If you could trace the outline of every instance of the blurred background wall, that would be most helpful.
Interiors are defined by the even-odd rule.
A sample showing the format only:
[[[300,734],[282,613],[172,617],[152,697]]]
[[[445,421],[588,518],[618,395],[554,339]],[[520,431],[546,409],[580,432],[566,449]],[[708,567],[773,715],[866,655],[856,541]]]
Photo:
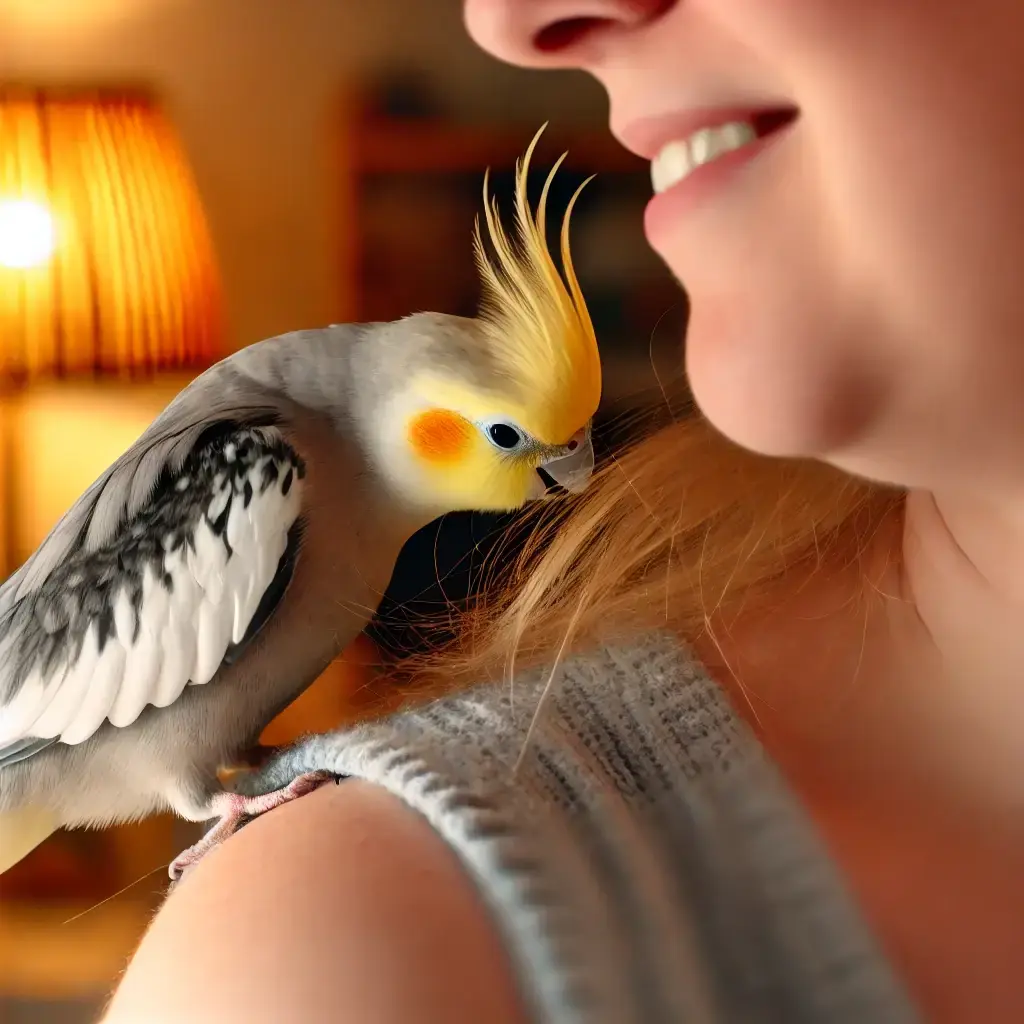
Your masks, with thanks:
[[[71,0],[0,0],[0,76],[9,79],[115,83],[139,81],[156,86],[185,142],[207,208],[225,280],[233,341],[237,345],[295,328],[322,324],[335,314],[337,290],[335,225],[323,215],[330,193],[341,88],[398,70],[422,72],[449,116],[477,122],[516,121],[532,130],[550,118],[557,125],[604,123],[604,96],[592,82],[574,74],[533,75],[497,64],[474,48],[462,29],[459,0]]]
[[[648,192],[645,167],[620,152],[607,134],[604,96],[592,81],[571,73],[529,73],[501,66],[477,51],[464,34],[457,0],[0,0],[0,86],[143,88],[156,96],[183,144],[209,227],[223,291],[224,327],[217,356],[276,333],[355,318],[399,316],[425,306],[470,313],[473,299],[469,233],[485,165],[495,166],[497,184],[509,191],[511,163],[543,121],[551,122],[536,165],[542,174],[562,148],[570,148],[569,184],[596,170],[600,178],[581,206],[573,247],[602,341],[609,395],[602,420],[611,432],[617,416],[660,402],[661,387],[677,369],[686,302],[643,244],[639,217]],[[0,1019],[4,1024],[91,1021],[163,892],[165,863],[192,835],[168,818],[105,833],[58,835],[0,881]],[[176,391],[203,368],[199,364],[161,373],[51,375],[5,398],[0,473],[6,481],[0,528],[6,540],[4,576],[29,554],[75,498],[141,431]],[[390,699],[362,688],[359,663],[373,654],[360,646],[275,724],[270,740],[333,725]],[[467,551],[479,538],[480,522],[466,517],[411,544],[389,598],[392,609],[423,589],[421,566],[439,561],[464,574]],[[0,166],[11,141],[0,132]],[[651,361],[661,362],[660,381],[652,376]]]

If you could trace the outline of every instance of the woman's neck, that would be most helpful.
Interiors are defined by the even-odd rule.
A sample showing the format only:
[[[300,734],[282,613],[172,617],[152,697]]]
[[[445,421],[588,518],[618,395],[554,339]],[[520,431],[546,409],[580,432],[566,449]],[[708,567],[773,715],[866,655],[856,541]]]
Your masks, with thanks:
[[[859,562],[788,579],[752,612],[713,625],[714,632],[697,645],[700,654],[779,761],[808,767],[823,784],[859,791],[881,785],[892,800],[955,804],[958,815],[973,808],[988,814],[999,808],[1015,817],[1024,812],[1024,744],[1020,739],[1024,713],[1024,515],[1016,541],[1001,523],[986,524],[957,509],[957,533],[933,496],[913,493],[902,508],[880,527]]]
[[[731,695],[808,809],[888,954],[931,1020],[950,1022],[1024,1020],[1024,943],[1019,929],[1024,909],[1024,742],[1024,571],[1024,516],[1019,538],[997,518],[987,522],[966,508],[913,493],[904,511],[882,527],[860,565],[788,581],[759,612],[717,626],[697,651]]]

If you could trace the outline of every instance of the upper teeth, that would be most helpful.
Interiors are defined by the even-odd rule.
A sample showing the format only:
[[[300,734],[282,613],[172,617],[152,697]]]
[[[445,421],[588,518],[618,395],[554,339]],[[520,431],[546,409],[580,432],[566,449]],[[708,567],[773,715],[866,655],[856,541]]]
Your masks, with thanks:
[[[651,164],[651,174],[654,193],[661,193],[681,181],[698,167],[756,140],[757,136],[754,127],[748,122],[735,121],[714,127],[700,129],[687,139],[671,141],[662,148]]]

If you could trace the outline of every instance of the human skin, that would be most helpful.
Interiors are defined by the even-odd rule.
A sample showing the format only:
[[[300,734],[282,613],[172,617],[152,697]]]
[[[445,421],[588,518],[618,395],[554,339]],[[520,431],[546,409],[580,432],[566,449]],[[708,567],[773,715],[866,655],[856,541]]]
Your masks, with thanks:
[[[328,786],[255,820],[189,870],[155,919],[111,1003],[104,1022],[218,1024],[284,1024],[410,1022],[440,1024],[469,1020],[513,1024],[526,1020],[496,935],[456,859],[416,814],[378,787],[354,780]]]
[[[736,442],[766,454],[808,456],[909,489],[905,512],[882,528],[855,572],[785,581],[768,611],[732,624],[699,653],[718,680],[732,689],[819,827],[884,948],[930,1021],[1024,1021],[1024,746],[1019,739],[1024,706],[1024,400],[1024,309],[1018,281],[1024,261],[1024,114],[1024,5],[1003,0],[467,0],[470,34],[496,57],[530,67],[581,67],[605,85],[613,131],[649,159],[658,143],[642,123],[714,108],[792,107],[799,117],[754,158],[681,201],[659,202],[648,219],[648,239],[689,292],[692,310],[686,353],[690,383],[705,415]],[[278,964],[303,966],[288,989],[294,1006],[310,1006],[328,989],[336,1015],[298,1020],[519,1019],[507,973],[486,919],[438,839],[395,800],[366,787],[315,794],[256,822],[208,859],[158,916],[114,1004],[113,1021],[196,1019],[143,1013],[164,986],[211,996],[215,984],[232,989],[225,1020],[262,1020],[246,961],[226,953],[249,914]],[[363,914],[332,914],[330,941],[347,956],[328,956],[313,918],[282,928],[272,909],[251,910],[248,894],[270,885],[298,906],[367,906]],[[445,919],[452,935],[477,937],[462,959],[409,937]],[[402,911],[423,885],[413,864],[437,871],[430,906],[414,916]],[[454,1004],[471,978],[488,1012],[463,1018]],[[365,1014],[367,977],[390,988],[392,1001]],[[374,865],[352,855],[357,842],[375,843]],[[341,875],[324,867],[327,856],[347,856],[350,869]],[[367,972],[369,953],[391,964],[392,975]],[[364,829],[346,840],[338,823],[348,814]],[[859,601],[865,568],[877,600]],[[391,857],[397,866],[384,883],[376,864]],[[213,948],[221,950],[216,978],[205,969]],[[377,940],[362,949],[360,931],[372,924]],[[176,976],[162,984],[160,966],[171,963]]]

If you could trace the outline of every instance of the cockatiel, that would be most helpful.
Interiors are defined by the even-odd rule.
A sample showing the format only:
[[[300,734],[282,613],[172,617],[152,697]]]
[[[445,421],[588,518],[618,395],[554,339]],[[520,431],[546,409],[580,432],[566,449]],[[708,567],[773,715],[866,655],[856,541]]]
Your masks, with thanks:
[[[86,491],[25,564],[0,587],[0,869],[5,869],[61,826],[101,826],[169,809],[188,820],[221,822],[171,866],[172,878],[241,820],[316,786],[304,779],[278,794],[252,799],[224,790],[217,770],[240,762],[272,718],[300,694],[363,629],[382,595],[401,547],[412,533],[448,510],[511,510],[546,492],[538,467],[570,491],[584,487],[594,465],[589,426],[600,397],[601,377],[595,334],[569,255],[570,205],[561,228],[562,275],[546,248],[544,211],[555,163],[535,212],[526,201],[526,179],[536,136],[516,170],[516,232],[509,238],[484,180],[485,222],[493,253],[486,249],[478,220],[474,241],[486,299],[478,319],[423,313],[392,323],[345,325],[288,334],[253,345],[215,365],[182,391],[134,444]]]

